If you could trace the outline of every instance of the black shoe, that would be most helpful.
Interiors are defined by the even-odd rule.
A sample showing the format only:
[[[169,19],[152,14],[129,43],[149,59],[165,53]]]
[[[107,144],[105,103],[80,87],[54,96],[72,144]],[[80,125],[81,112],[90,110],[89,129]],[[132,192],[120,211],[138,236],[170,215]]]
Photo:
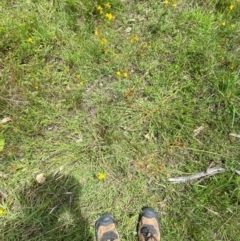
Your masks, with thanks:
[[[138,233],[139,241],[160,241],[160,219],[158,215],[154,209],[147,207],[148,208],[143,208],[139,218],[138,229]]]
[[[95,224],[95,229],[96,241],[120,241],[118,233],[116,229],[116,225],[113,216],[110,214],[105,214],[98,219]]]

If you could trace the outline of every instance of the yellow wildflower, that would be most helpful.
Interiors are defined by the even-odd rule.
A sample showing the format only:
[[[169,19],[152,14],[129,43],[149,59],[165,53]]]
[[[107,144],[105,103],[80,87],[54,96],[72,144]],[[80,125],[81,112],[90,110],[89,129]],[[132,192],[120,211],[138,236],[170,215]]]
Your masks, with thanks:
[[[101,15],[103,12],[103,8],[99,5],[98,4],[97,9]]]
[[[176,9],[177,5],[175,2],[172,6],[173,6],[174,9],[175,7]]]
[[[97,36],[99,36],[99,32],[96,28],[94,31],[94,35]]]
[[[170,1],[166,0],[164,2],[164,4],[169,4],[169,2]]]
[[[222,26],[226,26],[226,22],[224,20],[222,23]]]
[[[6,211],[2,209],[0,209],[0,215],[5,215],[6,213]]]
[[[31,37],[27,39],[27,42],[31,44],[33,44],[33,39]]]
[[[105,5],[106,8],[110,9],[111,7],[111,5],[108,1]]]
[[[106,178],[106,174],[101,172],[99,174],[98,172],[97,178],[100,180],[104,180]]]
[[[77,79],[80,79],[81,77],[80,73],[79,75],[78,73],[76,76]]]
[[[229,7],[230,12],[232,9],[233,11],[234,6],[232,3]]]
[[[112,20],[116,17],[110,13],[106,13],[105,16],[107,19]]]
[[[117,76],[121,76],[121,72],[119,71],[117,71],[116,74]]]
[[[130,42],[133,43],[137,41],[139,40],[137,39],[139,39],[137,35],[135,35],[131,37]]]
[[[39,87],[38,83],[35,83],[35,89],[38,90],[39,88]]]
[[[124,72],[123,75],[124,78],[128,78],[128,73],[126,72]]]
[[[235,28],[235,24],[231,24],[231,28]]]
[[[104,38],[100,40],[100,44],[103,45],[107,44],[108,40]]]
[[[83,86],[84,84],[83,80],[82,82],[81,80],[79,83],[80,86]]]

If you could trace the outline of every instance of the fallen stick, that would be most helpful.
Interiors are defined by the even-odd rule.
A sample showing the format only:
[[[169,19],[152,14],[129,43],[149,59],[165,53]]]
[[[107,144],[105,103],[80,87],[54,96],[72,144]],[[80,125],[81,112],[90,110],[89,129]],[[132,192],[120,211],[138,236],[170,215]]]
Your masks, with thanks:
[[[240,135],[239,134],[231,133],[228,135],[238,138],[240,138]]]
[[[188,176],[178,177],[174,178],[170,178],[167,180],[173,183],[181,183],[186,182],[192,180],[198,179],[203,177],[207,177],[226,171],[226,169],[221,167],[213,167],[215,168],[210,168],[206,170],[208,171],[201,172]],[[238,174],[240,173],[238,170],[239,173],[236,174]]]
[[[240,175],[240,171],[239,170],[235,170],[235,173],[239,175]]]

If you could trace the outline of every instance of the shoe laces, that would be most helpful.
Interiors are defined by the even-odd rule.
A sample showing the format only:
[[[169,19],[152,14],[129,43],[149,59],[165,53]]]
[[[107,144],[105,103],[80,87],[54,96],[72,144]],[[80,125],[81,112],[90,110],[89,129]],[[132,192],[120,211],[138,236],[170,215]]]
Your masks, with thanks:
[[[153,240],[157,241],[157,240],[153,235],[151,231],[148,227],[142,227],[140,231],[144,237],[145,241],[149,241]]]

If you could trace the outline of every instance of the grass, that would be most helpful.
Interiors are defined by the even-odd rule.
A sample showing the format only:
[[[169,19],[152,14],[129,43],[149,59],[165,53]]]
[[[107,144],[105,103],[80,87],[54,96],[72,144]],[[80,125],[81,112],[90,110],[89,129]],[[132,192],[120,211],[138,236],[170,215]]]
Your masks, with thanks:
[[[239,169],[239,138],[228,136],[230,132],[240,134],[239,36],[240,2],[236,0],[186,1],[115,1],[68,0],[50,1],[3,1],[0,7],[0,120],[8,116],[13,121],[0,124],[0,223],[0,240],[94,240],[94,222],[103,213],[112,212],[117,221],[121,240],[137,240],[134,234],[139,211],[144,206],[152,206],[160,213],[162,225],[162,240],[237,240],[240,235],[239,185],[240,178],[233,170]],[[206,179],[180,184],[170,184],[167,178],[186,175],[205,170],[210,166],[226,166],[228,171]],[[42,184],[37,183],[35,179],[38,173],[44,173],[47,180]],[[97,179],[98,173],[104,173],[107,177],[103,180]],[[202,125],[203,129],[197,136],[193,132]],[[107,1],[112,5],[109,9],[106,5]]]

